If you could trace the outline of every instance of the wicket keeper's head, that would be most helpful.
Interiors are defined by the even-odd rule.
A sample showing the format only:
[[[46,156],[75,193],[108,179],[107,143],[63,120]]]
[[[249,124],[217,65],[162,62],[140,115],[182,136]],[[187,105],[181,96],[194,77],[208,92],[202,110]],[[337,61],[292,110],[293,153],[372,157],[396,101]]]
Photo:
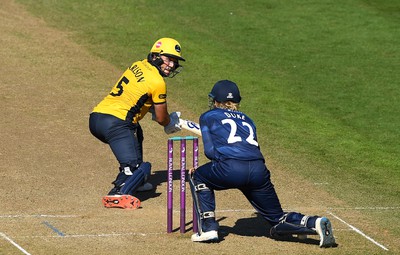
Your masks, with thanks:
[[[240,92],[238,86],[234,82],[227,80],[220,80],[214,85],[211,91],[208,96],[209,96],[209,106],[211,110],[216,107],[234,110],[238,110],[241,99]]]

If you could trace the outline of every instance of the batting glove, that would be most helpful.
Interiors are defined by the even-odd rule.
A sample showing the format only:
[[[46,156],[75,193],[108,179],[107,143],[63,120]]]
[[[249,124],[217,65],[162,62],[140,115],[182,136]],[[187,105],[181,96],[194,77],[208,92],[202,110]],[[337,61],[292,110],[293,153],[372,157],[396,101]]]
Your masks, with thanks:
[[[176,132],[181,131],[181,128],[179,124],[179,118],[181,114],[180,112],[172,112],[170,115],[170,123],[166,126],[164,128],[165,133],[167,134],[171,134]]]

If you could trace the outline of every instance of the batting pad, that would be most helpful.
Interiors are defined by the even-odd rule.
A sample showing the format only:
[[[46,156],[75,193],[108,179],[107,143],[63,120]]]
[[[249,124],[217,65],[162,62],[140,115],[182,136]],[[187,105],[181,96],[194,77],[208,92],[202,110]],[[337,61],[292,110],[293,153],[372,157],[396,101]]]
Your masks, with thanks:
[[[124,184],[121,188],[120,192],[123,194],[127,194],[131,195],[135,192],[137,188],[143,184],[148,178],[150,176],[151,170],[151,164],[148,162],[144,162],[140,164],[140,165],[137,169],[133,171],[132,175],[131,175],[126,179]]]

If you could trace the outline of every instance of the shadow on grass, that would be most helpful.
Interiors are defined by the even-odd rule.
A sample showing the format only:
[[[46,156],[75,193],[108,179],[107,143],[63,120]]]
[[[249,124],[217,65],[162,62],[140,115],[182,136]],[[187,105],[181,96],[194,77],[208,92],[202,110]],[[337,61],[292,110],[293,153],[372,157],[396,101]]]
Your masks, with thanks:
[[[154,188],[150,191],[142,192],[137,192],[133,195],[135,196],[141,201],[145,201],[149,199],[154,198],[161,196],[161,194],[165,192],[167,190],[161,190],[160,191],[158,186],[159,186],[164,182],[166,182],[167,178],[167,171],[165,170],[161,170],[163,171],[158,171],[153,173],[148,180],[148,182],[152,184]],[[174,171],[173,174],[173,179],[176,180],[180,179],[180,175],[179,171]],[[158,189],[160,192],[158,192],[157,193]]]
[[[166,188],[162,189],[159,187],[162,183],[167,182],[167,170],[159,170],[155,172],[154,172],[147,181],[153,185],[154,189],[144,192],[137,192],[133,195],[136,197],[142,202],[147,200],[153,198],[161,196],[162,193],[166,192]],[[181,176],[180,170],[174,169],[172,176],[172,177],[174,181],[179,180],[180,180]],[[188,171],[186,171],[186,179],[187,181],[188,175]],[[190,184],[186,181],[186,186]],[[179,195],[174,195],[177,196]]]
[[[167,170],[160,170],[153,173],[148,180],[148,182],[152,184],[154,188],[153,190],[145,192],[136,192],[135,195],[138,198],[142,201],[160,196],[161,194],[166,192],[166,188],[162,189],[159,187],[162,183],[166,183],[167,181]],[[180,170],[178,170],[174,169],[173,174],[173,181],[180,180]],[[186,171],[186,180],[188,180],[188,171]],[[186,181],[186,185],[189,186],[188,181]],[[175,194],[175,196],[179,196],[177,195]]]

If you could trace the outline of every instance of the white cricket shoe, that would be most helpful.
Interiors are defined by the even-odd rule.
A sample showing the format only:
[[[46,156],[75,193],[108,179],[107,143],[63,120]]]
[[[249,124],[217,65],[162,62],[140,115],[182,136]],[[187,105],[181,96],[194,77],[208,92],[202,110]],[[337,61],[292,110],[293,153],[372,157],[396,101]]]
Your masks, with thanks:
[[[153,185],[151,183],[147,182],[142,185],[143,186],[138,187],[138,189],[136,191],[140,192],[149,191],[153,189]]]
[[[318,234],[319,234],[320,238],[320,242],[319,246],[322,247],[331,247],[335,245],[336,245],[335,240],[332,229],[329,219],[322,217],[323,218],[318,218],[316,221],[316,227],[315,229]]]
[[[194,242],[214,242],[218,241],[218,232],[214,230],[211,231],[205,232],[204,232],[200,235],[197,233],[196,233],[191,236],[191,240]]]

